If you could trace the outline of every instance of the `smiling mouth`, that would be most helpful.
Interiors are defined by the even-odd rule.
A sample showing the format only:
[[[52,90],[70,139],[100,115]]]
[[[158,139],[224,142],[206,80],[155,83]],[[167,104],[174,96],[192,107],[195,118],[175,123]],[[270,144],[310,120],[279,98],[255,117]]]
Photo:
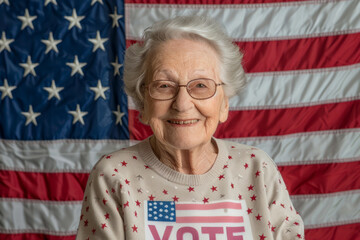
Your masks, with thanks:
[[[172,123],[170,124],[184,125],[197,123],[199,120],[169,120],[166,122]]]

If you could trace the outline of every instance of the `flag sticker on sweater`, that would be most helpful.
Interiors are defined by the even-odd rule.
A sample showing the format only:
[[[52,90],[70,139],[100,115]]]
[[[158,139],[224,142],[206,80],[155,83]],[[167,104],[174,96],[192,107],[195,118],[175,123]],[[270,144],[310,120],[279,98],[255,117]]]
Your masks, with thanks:
[[[161,240],[174,239],[178,240],[213,239],[227,239],[231,240],[242,239],[246,240],[252,238],[250,223],[247,214],[245,214],[246,204],[244,200],[240,201],[222,201],[212,202],[207,204],[190,202],[158,201],[147,201],[144,207],[147,215],[145,219],[145,240]]]

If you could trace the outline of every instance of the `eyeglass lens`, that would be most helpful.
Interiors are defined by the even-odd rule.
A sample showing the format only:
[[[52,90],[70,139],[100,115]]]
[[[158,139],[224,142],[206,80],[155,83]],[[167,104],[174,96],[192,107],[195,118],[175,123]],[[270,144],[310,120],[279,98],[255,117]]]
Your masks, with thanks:
[[[196,79],[191,81],[186,85],[180,85],[175,82],[171,81],[164,80],[160,80],[152,82],[149,86],[149,92],[151,97],[158,100],[168,100],[176,97],[178,93],[180,87],[186,87],[187,90],[190,96],[196,99],[206,99],[211,97],[215,94],[217,85],[214,80],[210,79]]]

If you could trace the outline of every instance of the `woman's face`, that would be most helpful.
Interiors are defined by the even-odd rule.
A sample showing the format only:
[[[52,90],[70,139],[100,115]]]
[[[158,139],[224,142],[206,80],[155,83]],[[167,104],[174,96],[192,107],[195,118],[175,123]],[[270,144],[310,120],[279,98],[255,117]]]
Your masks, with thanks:
[[[142,120],[151,126],[155,136],[163,145],[177,149],[190,150],[210,142],[211,138],[215,131],[219,122],[226,121],[228,114],[228,100],[224,93],[223,88],[219,86],[215,95],[209,99],[201,100],[197,100],[192,98],[184,87],[181,87],[178,94],[174,99],[163,101],[155,100],[150,97],[147,88],[145,91],[144,110],[142,114]],[[217,83],[221,83],[219,76],[219,62],[217,53],[205,42],[188,40],[180,39],[182,40],[170,40],[157,46],[152,52],[148,60],[148,64],[147,85],[153,81],[162,80],[168,80],[173,81],[181,85],[185,85],[190,81],[195,79],[204,78],[212,79]]]

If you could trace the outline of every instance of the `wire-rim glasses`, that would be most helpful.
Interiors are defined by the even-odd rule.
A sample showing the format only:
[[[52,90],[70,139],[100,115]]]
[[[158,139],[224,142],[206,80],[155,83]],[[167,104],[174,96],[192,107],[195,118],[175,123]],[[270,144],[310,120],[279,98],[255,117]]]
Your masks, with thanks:
[[[150,97],[156,100],[170,100],[175,98],[178,94],[180,87],[185,87],[189,95],[193,98],[198,100],[202,100],[207,99],[213,97],[216,93],[218,86],[224,85],[224,83],[216,83],[213,79],[202,78],[200,79],[195,79],[190,81],[185,85],[181,85],[173,81],[167,80],[157,80],[152,82],[144,87],[148,88],[149,93]]]

